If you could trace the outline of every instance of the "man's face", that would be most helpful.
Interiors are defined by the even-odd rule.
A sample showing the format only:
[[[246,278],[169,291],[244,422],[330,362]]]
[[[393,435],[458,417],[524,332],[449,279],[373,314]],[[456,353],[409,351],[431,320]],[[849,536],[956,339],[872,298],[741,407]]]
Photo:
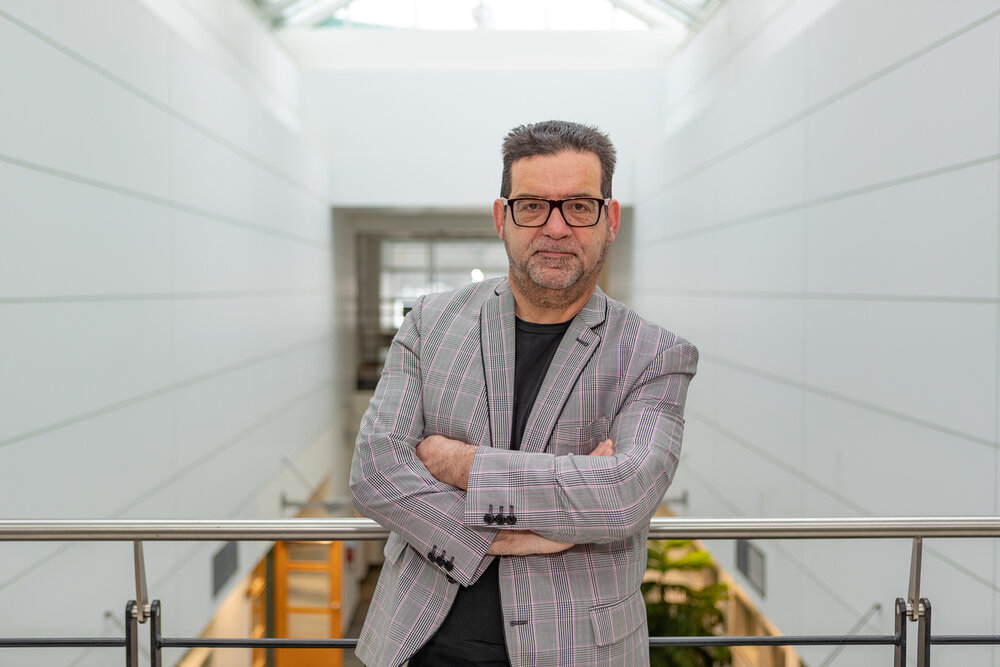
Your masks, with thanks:
[[[494,219],[497,232],[504,241],[510,264],[511,280],[530,298],[533,293],[546,293],[545,301],[552,301],[552,290],[565,290],[563,296],[568,304],[593,289],[607,251],[618,229],[620,215],[619,202],[612,200],[597,225],[590,227],[569,227],[558,209],[553,209],[547,222],[541,227],[528,228],[516,226],[512,220],[510,210],[497,200],[494,205]],[[552,155],[539,155],[517,160],[511,166],[511,192],[508,198],[531,197],[558,200],[573,197],[601,198],[601,165],[596,153],[565,151]]]

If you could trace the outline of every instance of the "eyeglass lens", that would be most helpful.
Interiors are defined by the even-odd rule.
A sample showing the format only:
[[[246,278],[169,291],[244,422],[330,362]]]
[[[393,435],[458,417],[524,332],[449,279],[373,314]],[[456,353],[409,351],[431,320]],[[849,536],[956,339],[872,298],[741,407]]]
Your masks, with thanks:
[[[592,226],[598,221],[601,208],[601,201],[596,199],[572,199],[561,202],[560,206],[562,215],[567,224],[574,226]],[[512,210],[515,222],[520,225],[529,226],[542,226],[549,217],[551,206],[550,201],[538,199],[520,199],[512,202]]]

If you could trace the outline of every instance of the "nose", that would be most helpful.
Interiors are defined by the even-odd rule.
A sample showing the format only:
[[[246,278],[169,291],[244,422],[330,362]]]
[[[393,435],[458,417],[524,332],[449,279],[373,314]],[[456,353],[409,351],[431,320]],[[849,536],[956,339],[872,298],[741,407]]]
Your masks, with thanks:
[[[561,207],[554,207],[550,212],[548,219],[542,229],[543,233],[554,238],[562,238],[571,234],[571,228],[566,222],[562,214]]]

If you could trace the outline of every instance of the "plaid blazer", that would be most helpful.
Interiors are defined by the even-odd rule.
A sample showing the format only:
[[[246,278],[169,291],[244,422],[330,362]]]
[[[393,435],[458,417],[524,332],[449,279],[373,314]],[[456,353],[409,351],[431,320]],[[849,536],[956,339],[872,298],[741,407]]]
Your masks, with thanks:
[[[512,666],[648,665],[649,659],[645,607],[639,588],[645,571],[648,525],[676,469],[681,442],[686,391],[697,365],[696,347],[653,324],[596,290],[563,337],[535,401],[518,452],[509,449],[513,404],[515,332],[514,299],[505,278],[476,283],[451,292],[421,297],[406,318],[391,346],[379,384],[361,425],[351,471],[352,496],[359,511],[391,531],[384,551],[385,561],[356,653],[368,666],[397,667],[419,649],[444,621],[459,586],[473,584],[494,558],[485,554],[499,529],[528,530],[575,546],[559,554],[500,558],[500,584],[505,637]],[[435,480],[416,457],[415,445],[432,433],[478,445],[466,492]],[[615,456],[586,456],[608,436],[616,443]],[[517,517],[514,525],[486,520],[498,514]]]

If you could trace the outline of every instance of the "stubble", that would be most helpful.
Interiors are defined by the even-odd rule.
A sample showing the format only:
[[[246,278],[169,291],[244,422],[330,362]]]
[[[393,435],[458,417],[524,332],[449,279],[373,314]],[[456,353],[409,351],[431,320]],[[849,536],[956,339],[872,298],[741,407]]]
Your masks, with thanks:
[[[512,256],[509,245],[504,238],[509,262],[509,275],[517,290],[536,307],[546,309],[560,309],[579,300],[582,296],[593,291],[599,274],[605,262],[611,236],[607,232],[598,258],[591,270],[586,272],[582,257],[584,250],[577,244],[573,247],[543,241],[530,245],[524,259],[519,262]],[[546,250],[561,251],[573,250],[573,255],[559,258],[548,258],[536,253]]]

